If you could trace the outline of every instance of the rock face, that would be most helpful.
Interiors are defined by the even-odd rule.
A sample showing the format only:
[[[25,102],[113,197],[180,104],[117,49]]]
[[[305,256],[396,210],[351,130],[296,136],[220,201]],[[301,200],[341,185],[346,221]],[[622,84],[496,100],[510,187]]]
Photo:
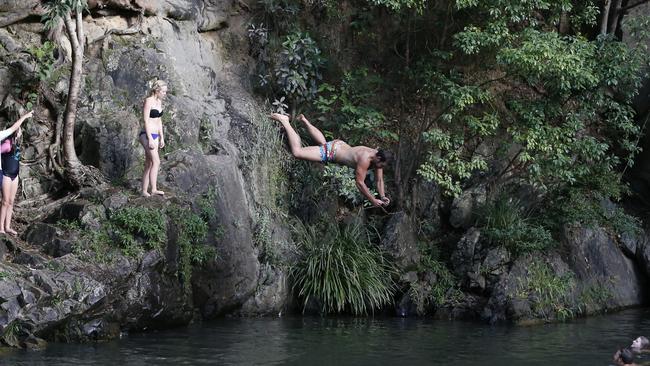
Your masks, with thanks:
[[[189,323],[197,310],[204,319],[226,314],[280,314],[290,300],[286,269],[269,260],[271,250],[281,254],[292,245],[284,223],[276,219],[266,220],[264,230],[268,235],[263,244],[257,235],[260,206],[267,206],[268,181],[251,180],[249,173],[265,162],[252,159],[251,142],[260,123],[252,120],[263,114],[246,85],[248,45],[245,28],[246,4],[235,1],[151,1],[91,0],[88,7],[99,11],[83,19],[87,42],[84,69],[85,78],[77,115],[78,154],[84,163],[96,166],[109,178],[124,185],[132,191],[138,191],[144,152],[137,139],[141,126],[141,108],[150,83],[157,78],[167,80],[169,87],[168,97],[163,103],[166,147],[161,152],[162,165],[159,180],[170,200],[191,206],[196,212],[198,199],[211,192],[210,201],[201,208],[215,213],[209,223],[208,244],[216,248],[217,258],[195,268],[188,283],[179,274],[179,245],[173,224],[167,230],[168,242],[163,250],[150,250],[136,257],[117,257],[108,264],[82,259],[75,248],[79,238],[65,237],[60,221],[75,222],[85,230],[98,232],[109,216],[128,204],[167,208],[166,204],[134,200],[132,193],[106,188],[60,205],[42,222],[36,222],[24,233],[27,243],[10,241],[0,245],[0,253],[11,262],[2,265],[0,284],[0,326],[5,332],[4,342],[14,346],[39,347],[39,339],[75,341],[116,337],[122,331],[169,327]],[[26,22],[35,20],[31,18],[16,25],[19,31],[10,33],[0,28],[1,48],[15,53],[40,43],[39,27]],[[52,140],[53,127],[35,123],[28,127],[28,145],[35,145],[24,157],[33,158],[47,153],[47,142]],[[25,168],[20,177],[29,184],[28,196],[34,198],[51,188],[38,178],[46,173]],[[11,69],[0,63],[0,97],[5,100],[14,78]],[[125,36],[109,35],[108,30],[137,29]],[[55,90],[65,94],[67,80],[60,78]],[[9,11],[22,9],[21,2],[3,5]],[[131,19],[121,9],[146,16]]]
[[[640,270],[645,248],[640,242],[636,257],[628,257],[608,233],[600,228],[589,228],[578,226],[565,226],[562,233],[561,248],[567,248],[568,252],[561,254],[556,250],[534,255],[524,255],[512,260],[507,250],[502,247],[486,248],[477,229],[470,229],[460,241],[452,257],[453,266],[465,289],[484,298],[486,302],[475,302],[474,314],[479,314],[482,319],[491,322],[512,321],[522,323],[554,320],[644,304],[647,300],[647,275]]]

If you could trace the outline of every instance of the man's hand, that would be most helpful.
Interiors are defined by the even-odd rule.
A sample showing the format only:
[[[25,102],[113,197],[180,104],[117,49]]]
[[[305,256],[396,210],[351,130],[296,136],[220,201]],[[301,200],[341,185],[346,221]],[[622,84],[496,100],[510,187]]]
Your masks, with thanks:
[[[373,206],[377,207],[381,207],[381,206],[385,205],[384,201],[378,199],[374,199],[374,197],[372,201]]]
[[[390,200],[387,196],[383,196],[385,197],[381,197],[381,201],[385,204],[384,205],[388,206],[389,205],[391,201]]]

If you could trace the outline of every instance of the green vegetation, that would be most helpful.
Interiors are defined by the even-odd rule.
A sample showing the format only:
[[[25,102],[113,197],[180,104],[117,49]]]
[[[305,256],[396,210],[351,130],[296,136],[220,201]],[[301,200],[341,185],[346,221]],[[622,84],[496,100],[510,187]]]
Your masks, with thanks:
[[[383,80],[380,76],[372,73],[366,68],[360,68],[344,74],[338,86],[323,83],[318,90],[319,94],[314,106],[321,114],[328,115],[329,119],[325,119],[323,129],[336,129],[344,135],[346,142],[355,145],[372,141],[396,142],[397,134],[389,129],[385,116],[378,107],[379,101],[378,96],[381,92]]]
[[[215,207],[215,202],[218,198],[217,190],[215,186],[210,186],[207,191],[196,199],[196,203],[199,213],[200,217],[207,223],[211,222],[217,218],[217,211]]]
[[[252,25],[249,29],[249,37],[251,41],[251,51],[258,61],[258,86],[268,95],[275,95],[279,113],[284,111],[283,104],[285,98],[291,104],[293,112],[301,104],[314,99],[318,91],[318,84],[322,78],[321,69],[324,62],[319,48],[309,34],[294,30],[283,37],[280,44],[269,42],[269,31],[262,26],[256,27]],[[280,57],[270,57],[270,55],[277,55]]]
[[[518,297],[529,300],[532,305],[531,308],[535,316],[547,320],[565,320],[575,317],[576,313],[570,298],[571,291],[575,288],[575,278],[573,273],[567,273],[559,277],[548,264],[541,262],[535,261],[528,267],[527,276],[520,278]]]
[[[558,231],[561,224],[575,224],[577,223],[591,227],[599,226],[607,228],[615,234],[622,234],[626,233],[634,235],[641,233],[641,223],[639,219],[625,213],[623,209],[608,202],[607,198],[597,192],[578,189],[571,189],[563,194],[549,201],[548,216],[548,226],[553,227]]]
[[[324,182],[320,184],[323,186],[319,191],[327,190],[332,191],[338,196],[355,205],[364,204],[366,199],[359,191],[356,185],[355,177],[353,169],[345,166],[331,164],[325,166],[322,175],[323,173]],[[372,188],[371,193],[376,194]]]
[[[637,151],[640,129],[631,102],[639,90],[643,67],[648,64],[647,45],[644,41],[623,43],[616,35],[621,23],[640,40],[647,36],[647,20],[636,21],[628,16],[621,22],[600,28],[600,3],[593,1],[543,1],[523,2],[514,0],[435,2],[423,0],[378,0],[354,1],[345,9],[339,9],[330,1],[264,0],[260,5],[259,23],[250,27],[251,53],[258,59],[261,91],[270,99],[291,110],[310,109],[310,117],[321,120],[328,135],[344,136],[349,142],[385,146],[397,144],[400,173],[395,182],[400,191],[418,175],[423,179],[435,182],[448,197],[460,194],[468,179],[487,173],[495,183],[518,180],[530,183],[545,193],[555,194],[570,186],[587,188],[604,176],[615,178],[611,184],[620,185],[620,178],[613,174],[630,165]],[[340,48],[348,40],[330,33],[331,28],[354,35],[354,48]],[[316,92],[307,82],[319,83]],[[322,83],[319,75],[320,65],[324,65]],[[283,55],[277,63],[271,55]],[[323,8],[328,17],[321,17]]]
[[[589,286],[583,289],[579,297],[579,301],[580,303],[578,307],[579,312],[584,315],[587,315],[590,308],[594,307],[599,308],[604,308],[606,309],[608,302],[612,299],[613,295],[611,291],[605,285],[598,283]]]
[[[126,207],[118,210],[109,217],[108,234],[119,246],[125,255],[132,256],[138,255],[144,249],[160,249],[166,241],[166,226],[167,224],[165,214],[158,209],[142,207]],[[140,243],[136,238],[141,239]]]
[[[21,330],[20,324],[18,320],[15,320],[9,324],[5,326],[2,336],[3,343],[13,346],[18,346],[19,342],[18,336]]]
[[[411,284],[409,291],[410,298],[416,305],[418,314],[424,315],[429,307],[439,307],[456,303],[462,295],[459,287],[459,283],[444,263],[435,258],[431,250],[423,250],[423,254],[420,262],[418,266],[418,274],[419,280]]]
[[[508,192],[503,192],[494,199],[483,206],[479,212],[478,225],[482,228],[482,232],[494,246],[503,245],[513,254],[518,255],[529,252],[545,250],[557,245],[552,237],[551,232],[535,219],[532,210],[526,209],[521,201]]]
[[[322,222],[318,225],[308,226],[299,222],[294,227],[295,238],[303,257],[292,269],[290,275],[293,286],[306,307],[312,300],[319,304],[322,313],[333,313],[350,312],[354,314],[365,314],[390,304],[395,287],[393,280],[395,270],[392,264],[388,262],[380,250],[371,244],[360,226],[340,226],[336,223]]]
[[[59,221],[58,225],[77,237],[73,252],[84,257],[99,263],[111,263],[118,252],[125,256],[134,257],[140,256],[145,250],[161,250],[167,242],[167,227],[169,219],[177,229],[177,242],[179,250],[179,266],[178,273],[185,283],[189,283],[193,265],[201,265],[216,257],[216,251],[214,247],[204,244],[208,233],[208,222],[216,217],[216,212],[212,206],[207,204],[215,198],[214,189],[210,190],[197,201],[201,215],[196,214],[190,210],[173,205],[167,210],[143,207],[124,207],[111,214],[108,219],[99,230],[82,229],[78,223],[65,220]],[[220,235],[219,229],[215,235]]]
[[[208,261],[215,258],[217,254],[215,247],[206,245],[205,242],[208,232],[208,224],[202,218],[191,211],[180,207],[173,207],[167,212],[170,218],[176,227],[178,231],[177,243],[180,251],[178,273],[181,277],[185,285],[186,290],[189,290],[189,285],[191,278],[193,265],[203,265]]]

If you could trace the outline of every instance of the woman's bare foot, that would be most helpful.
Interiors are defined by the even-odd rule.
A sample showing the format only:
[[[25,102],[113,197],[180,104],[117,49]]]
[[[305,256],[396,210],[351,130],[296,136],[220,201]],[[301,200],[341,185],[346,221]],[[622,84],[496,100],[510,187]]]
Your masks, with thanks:
[[[288,116],[277,113],[274,113],[270,115],[270,119],[271,118],[283,123],[287,123],[289,122],[289,118]]]
[[[17,236],[18,233],[15,230],[11,229],[6,229],[6,232],[13,236]]]
[[[164,192],[159,190],[152,190],[152,194],[159,195],[164,195]]]
[[[0,234],[5,234],[7,233],[3,230],[0,230]]]
[[[149,197],[152,195],[147,192],[141,192],[141,195],[144,197]]]

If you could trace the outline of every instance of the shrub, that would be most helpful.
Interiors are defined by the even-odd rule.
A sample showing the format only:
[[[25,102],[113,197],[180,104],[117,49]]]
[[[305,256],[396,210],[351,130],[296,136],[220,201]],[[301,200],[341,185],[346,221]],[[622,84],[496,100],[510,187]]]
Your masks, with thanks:
[[[503,245],[516,255],[529,252],[543,250],[555,245],[554,241],[549,230],[535,221],[530,212],[524,209],[521,201],[517,198],[510,197],[507,193],[502,193],[496,197],[493,201],[489,202],[479,210],[479,215],[478,224],[482,227],[482,231],[491,243],[497,245]]]
[[[166,218],[163,212],[157,209],[142,207],[126,207],[118,210],[110,216],[109,225],[109,231],[114,240],[119,244],[125,255],[133,256],[138,254],[143,249],[135,238],[140,238],[144,240],[144,247],[147,249],[159,249],[166,241]]]
[[[294,289],[303,300],[305,306],[312,300],[319,301],[322,313],[341,312],[348,311],[357,315],[380,308],[390,302],[395,288],[393,277],[395,270],[393,265],[385,259],[381,251],[371,245],[360,226],[347,226],[341,227],[335,223],[306,226],[299,222],[294,227],[295,238],[303,254],[302,259],[291,270],[290,274]]]
[[[177,206],[172,206],[168,211],[169,216],[177,227],[178,231],[178,236],[177,241],[179,249],[179,266],[178,273],[188,289],[192,271],[192,264],[201,265],[216,257],[216,249],[212,246],[205,245],[205,241],[208,231],[208,224],[202,218],[191,211]]]
[[[418,267],[419,280],[411,284],[409,291],[409,296],[416,305],[418,314],[425,315],[427,308],[431,305],[438,307],[447,304],[456,302],[462,294],[460,290],[457,280],[444,263],[436,259],[432,252],[427,253],[427,250],[423,250],[422,257]],[[428,279],[427,273],[434,276],[433,280]]]
[[[570,272],[561,276],[557,275],[548,264],[541,262],[534,262],[529,266],[527,276],[519,279],[520,291],[518,297],[528,299],[531,303],[531,307],[535,315],[547,320],[555,318],[559,320],[565,320],[575,316],[575,312],[571,302],[570,295],[571,291],[575,286],[575,279],[574,274]]]

